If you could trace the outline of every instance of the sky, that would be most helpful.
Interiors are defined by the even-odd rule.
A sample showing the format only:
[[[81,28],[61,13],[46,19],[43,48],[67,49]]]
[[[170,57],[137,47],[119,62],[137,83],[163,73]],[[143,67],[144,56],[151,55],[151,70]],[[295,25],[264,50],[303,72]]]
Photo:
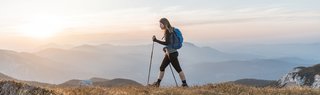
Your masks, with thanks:
[[[102,44],[106,43],[123,45],[146,44],[150,44],[152,35],[156,35],[159,39],[163,36],[159,26],[159,19],[165,17],[169,19],[173,26],[177,27],[182,31],[186,41],[205,46],[227,45],[234,44],[252,44],[261,43],[265,44],[298,43],[319,43],[320,37],[320,13],[319,0],[133,0],[39,0],[0,0],[0,49],[5,49],[21,51],[29,51],[48,44],[74,45],[87,44]]]

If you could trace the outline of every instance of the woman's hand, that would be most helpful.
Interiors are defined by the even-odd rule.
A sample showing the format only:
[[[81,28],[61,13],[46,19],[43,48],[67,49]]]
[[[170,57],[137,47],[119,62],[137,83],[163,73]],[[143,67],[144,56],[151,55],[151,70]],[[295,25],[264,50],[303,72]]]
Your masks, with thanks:
[[[166,54],[166,47],[164,47],[163,50]]]
[[[155,41],[157,40],[156,36],[154,35],[153,34],[152,40]]]

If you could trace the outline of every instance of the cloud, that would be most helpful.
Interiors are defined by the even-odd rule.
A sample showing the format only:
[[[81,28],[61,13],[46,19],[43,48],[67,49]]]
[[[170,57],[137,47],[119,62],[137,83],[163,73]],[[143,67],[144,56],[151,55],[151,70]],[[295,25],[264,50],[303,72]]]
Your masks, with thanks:
[[[176,26],[183,27],[185,34],[192,39],[198,40],[200,43],[205,38],[211,40],[213,39],[217,41],[220,39],[224,40],[227,38],[250,38],[252,35],[252,39],[259,38],[266,35],[271,36],[277,32],[282,32],[291,33],[293,29],[296,34],[300,34],[296,31],[308,28],[315,31],[320,29],[313,27],[309,28],[309,26],[315,26],[319,24],[320,14],[320,10],[310,9],[300,9],[283,6],[263,6],[259,7],[255,6],[249,6],[241,5],[242,7],[228,5],[222,6],[201,6],[198,4],[192,4],[178,3],[160,6],[148,4],[151,2],[145,1],[149,3],[138,6],[134,4],[129,7],[124,7],[121,3],[121,7],[107,9],[110,7],[102,7],[106,5],[100,4],[91,8],[90,6],[96,5],[97,1],[89,4],[85,3],[77,3],[74,7],[65,5],[61,8],[54,11],[56,9],[50,6],[39,11],[27,11],[31,13],[24,14],[13,10],[11,15],[0,16],[0,29],[1,35],[5,34],[10,35],[8,31],[12,32],[16,26],[23,24],[26,18],[26,17],[41,14],[62,16],[66,23],[64,25],[66,29],[65,29],[64,33],[70,32],[70,34],[92,33],[103,32],[131,32],[132,34],[139,33],[143,33],[153,31],[159,31],[158,20],[162,17],[166,17]],[[197,30],[201,32],[194,33],[194,30]],[[79,8],[83,5],[87,5],[83,8]],[[43,12],[49,10],[49,12],[40,13]],[[113,3],[115,7],[117,3]],[[209,35],[202,35],[206,33]],[[138,38],[131,38],[133,39],[139,39]],[[68,3],[72,5],[72,2]],[[231,26],[233,30],[229,28]],[[246,36],[250,34],[250,37]]]
[[[116,25],[142,25],[140,24],[147,25],[154,25],[157,20],[162,17],[167,17],[171,19],[179,24],[184,25],[195,25],[208,24],[231,23],[247,22],[258,21],[276,21],[280,21],[293,20],[293,18],[298,19],[305,19],[320,18],[320,12],[314,11],[297,11],[291,10],[284,8],[266,8],[264,9],[246,8],[234,10],[228,10],[206,9],[201,9],[187,10],[182,6],[172,6],[159,10],[149,7],[134,8],[126,9],[120,9],[116,10],[108,11],[92,14],[79,16],[78,19],[85,21],[92,22],[92,24]]]
[[[302,11],[292,10],[285,8],[263,8],[259,9],[253,8],[242,8],[244,9],[228,10],[219,10],[211,9],[191,10],[171,10],[169,13],[165,12],[163,12],[168,14],[166,15],[171,15],[181,20],[181,24],[186,25],[200,25],[205,24],[234,23],[245,22],[262,21],[267,22],[274,21],[274,23],[281,22],[291,21],[295,20],[302,21],[309,21],[313,20],[320,19],[320,11]]]

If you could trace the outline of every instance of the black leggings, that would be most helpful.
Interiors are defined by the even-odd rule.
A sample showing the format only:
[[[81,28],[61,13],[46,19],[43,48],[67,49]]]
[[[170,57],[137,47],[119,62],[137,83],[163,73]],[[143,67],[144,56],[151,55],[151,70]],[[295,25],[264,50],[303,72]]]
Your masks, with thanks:
[[[175,53],[170,53],[168,57],[168,54],[165,54],[165,56],[160,67],[160,71],[165,71],[165,69],[170,63],[171,61],[171,63],[177,72],[180,73],[182,70],[179,63],[178,58],[178,54],[179,56],[178,52],[173,52]]]

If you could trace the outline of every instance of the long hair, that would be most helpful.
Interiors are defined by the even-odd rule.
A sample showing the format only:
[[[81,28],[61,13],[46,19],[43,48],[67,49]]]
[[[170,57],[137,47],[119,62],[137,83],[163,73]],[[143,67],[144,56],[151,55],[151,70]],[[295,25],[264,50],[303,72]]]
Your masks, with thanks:
[[[168,19],[166,18],[161,18],[160,20],[160,24],[161,23],[168,29],[165,31],[172,32],[173,32],[173,28],[170,23]]]

